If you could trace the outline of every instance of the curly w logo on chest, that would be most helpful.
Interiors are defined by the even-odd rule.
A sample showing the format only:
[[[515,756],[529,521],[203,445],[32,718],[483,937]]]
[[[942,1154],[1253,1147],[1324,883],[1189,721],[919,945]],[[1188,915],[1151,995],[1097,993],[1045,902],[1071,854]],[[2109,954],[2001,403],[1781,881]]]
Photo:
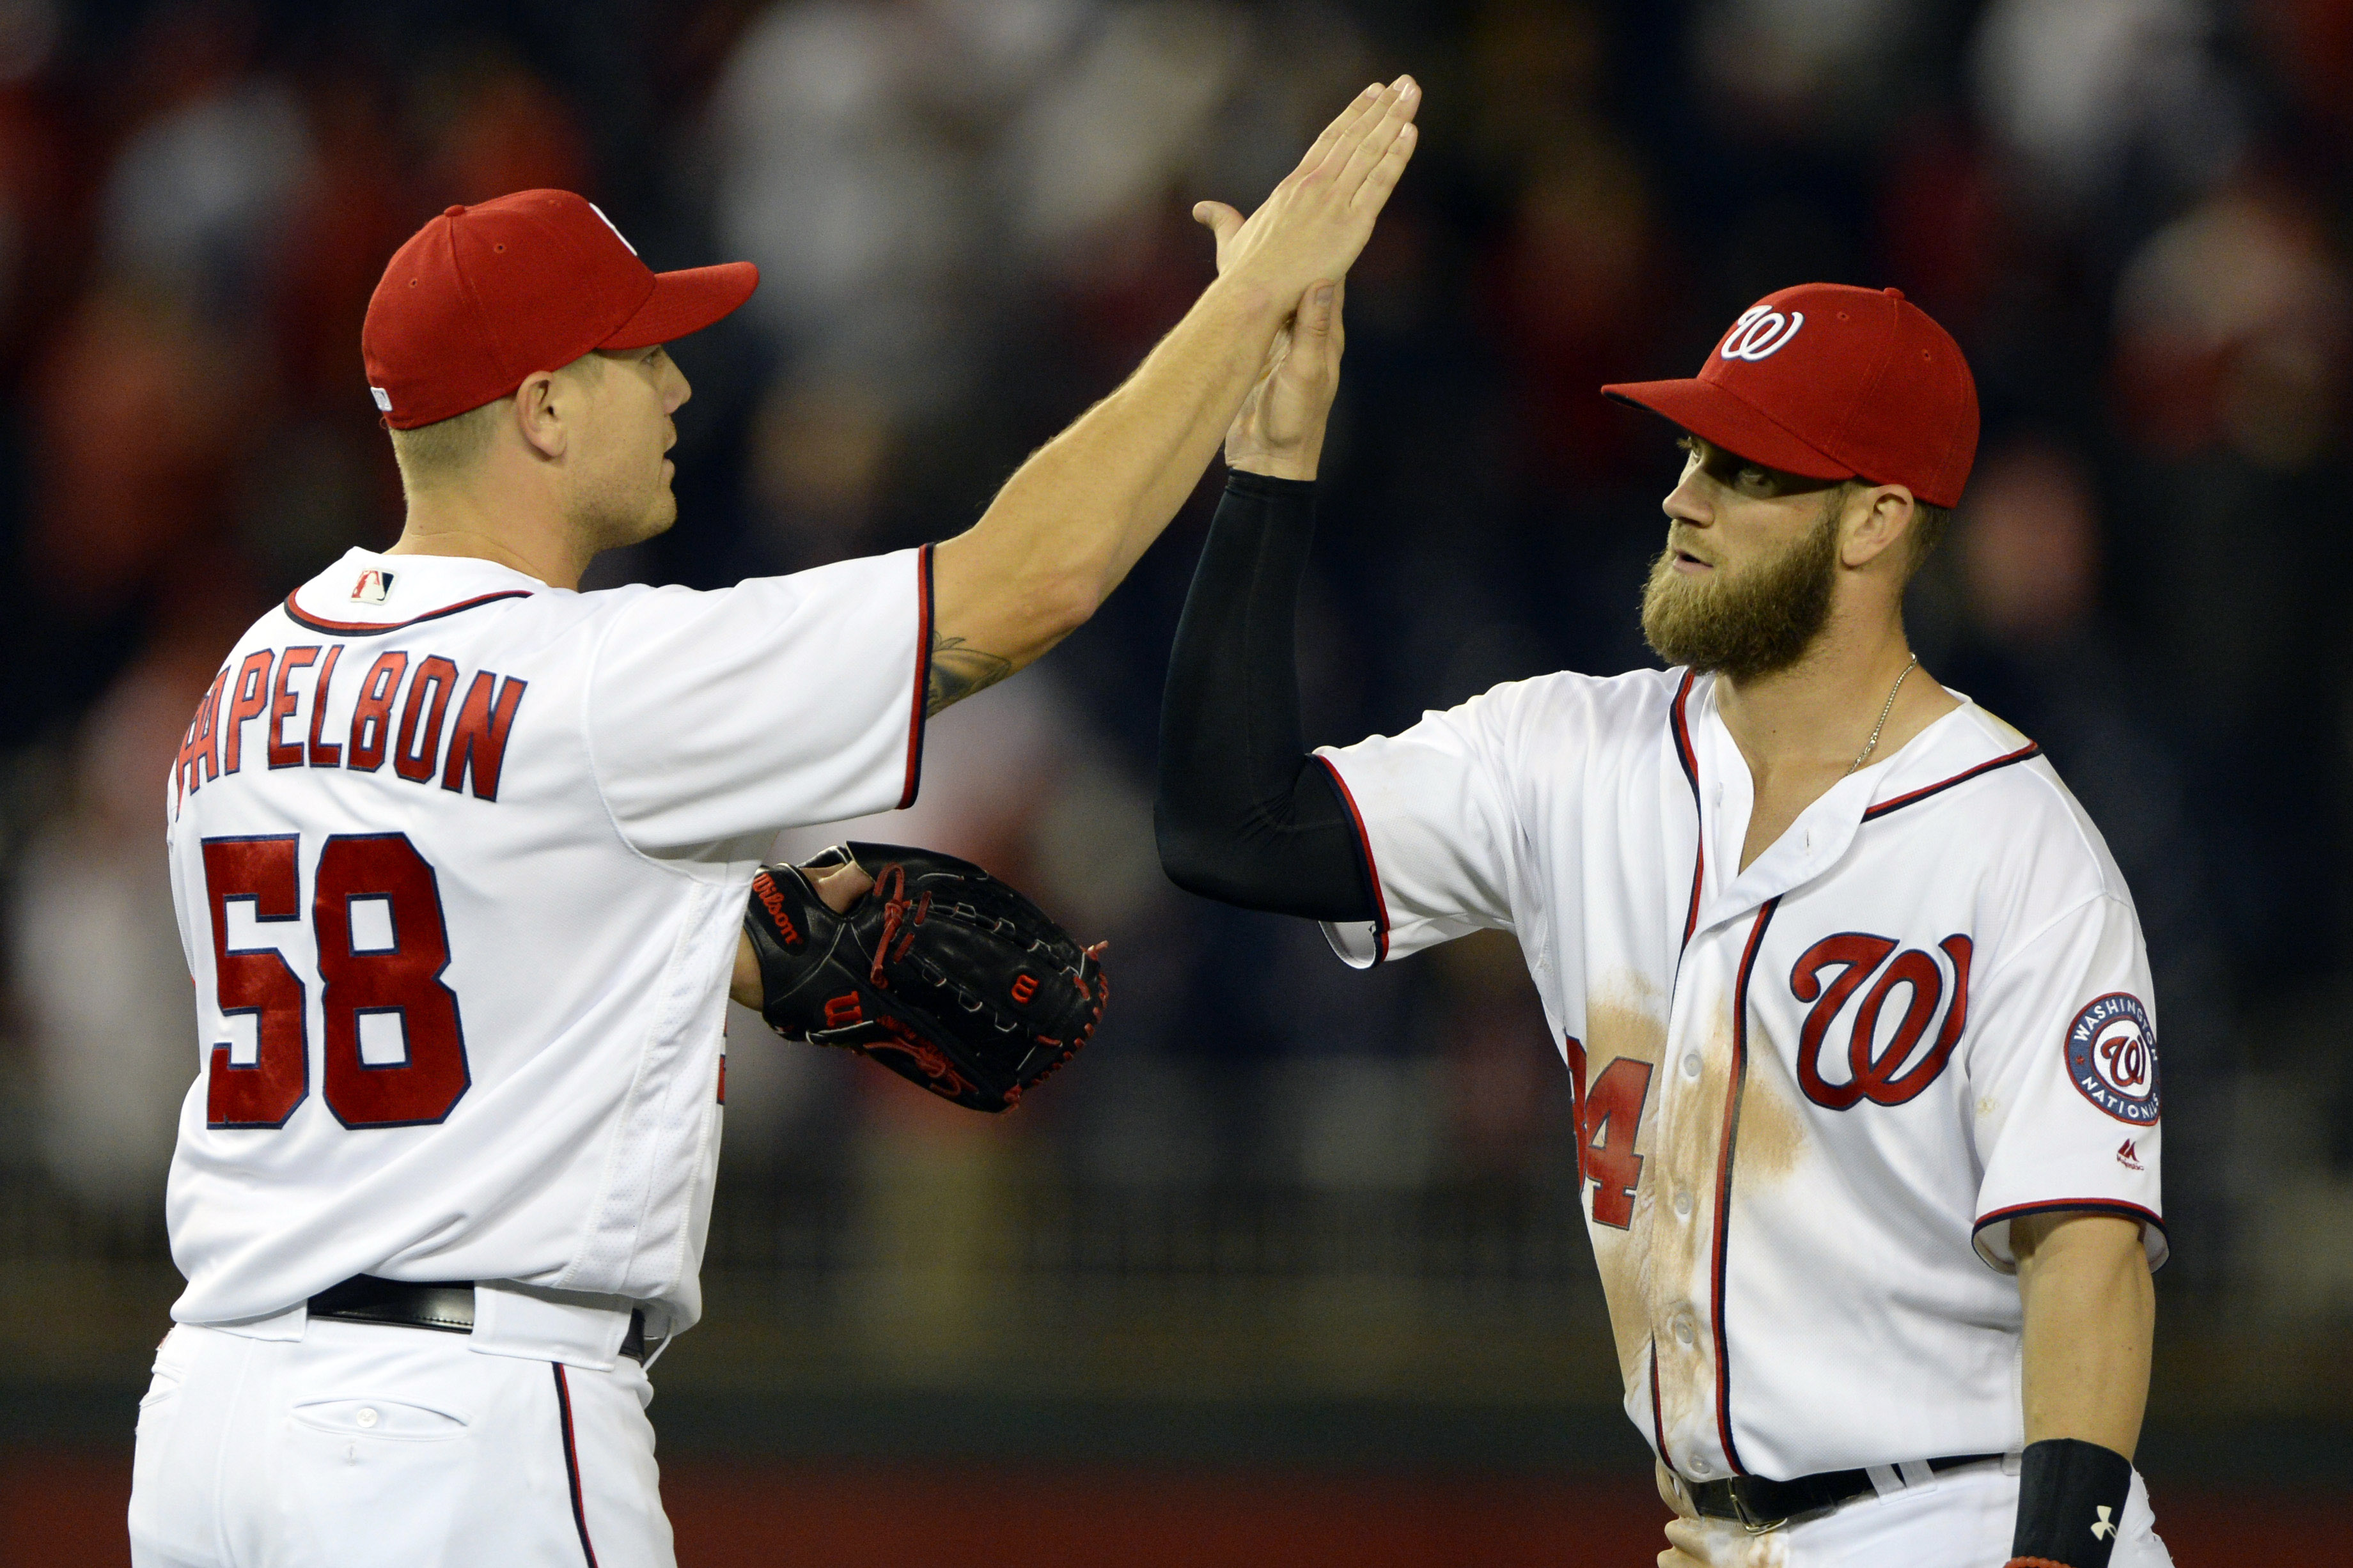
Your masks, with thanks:
[[[1843,932],[1819,940],[1799,957],[1790,974],[1791,993],[1799,1002],[1811,1004],[1801,1029],[1796,1058],[1799,1088],[1810,1101],[1828,1110],[1844,1111],[1865,1100],[1883,1106],[1899,1106],[1919,1096],[1945,1071],[1966,1027],[1972,941],[1963,933],[1945,937],[1933,952],[1868,933]],[[1901,1015],[1893,1012],[1900,987],[1903,993]]]

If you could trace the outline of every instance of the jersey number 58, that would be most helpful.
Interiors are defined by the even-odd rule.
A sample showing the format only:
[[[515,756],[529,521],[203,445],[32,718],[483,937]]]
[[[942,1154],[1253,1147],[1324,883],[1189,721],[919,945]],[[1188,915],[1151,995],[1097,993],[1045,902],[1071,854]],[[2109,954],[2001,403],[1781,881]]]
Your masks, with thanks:
[[[330,836],[317,858],[310,917],[315,941],[324,1033],[323,1092],[328,1108],[348,1128],[406,1126],[441,1121],[465,1093],[470,1081],[457,996],[440,979],[450,960],[436,872],[403,833]],[[225,1017],[252,1016],[256,1044],[248,1056],[224,1041],[211,1046],[206,1122],[215,1129],[281,1127],[310,1091],[307,984],[277,947],[231,948],[227,906],[247,900],[259,925],[301,920],[298,836],[206,838],[202,847],[220,1011]]]

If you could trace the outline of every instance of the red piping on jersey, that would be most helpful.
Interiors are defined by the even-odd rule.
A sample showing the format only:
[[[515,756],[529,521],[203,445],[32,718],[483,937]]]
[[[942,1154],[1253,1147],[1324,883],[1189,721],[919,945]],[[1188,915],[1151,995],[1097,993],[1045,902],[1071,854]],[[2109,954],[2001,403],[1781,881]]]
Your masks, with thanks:
[[[1991,1225],[2022,1216],[2046,1213],[2068,1211],[2086,1211],[2110,1214],[2136,1219],[2154,1228],[2162,1236],[2169,1236],[2163,1219],[2156,1213],[2143,1206],[2121,1200],[2085,1198],[2049,1200],[2007,1206],[1978,1217],[1973,1224],[1972,1237]]]
[[[1324,765],[1333,780],[1356,827],[1368,879],[1372,886],[1376,909],[1376,964],[1385,961],[1388,952],[1389,922],[1380,879],[1365,822],[1344,776],[1328,757],[1318,755],[1315,759]]]
[[[1728,1466],[1736,1476],[1747,1474],[1736,1452],[1729,1407],[1729,1364],[1725,1323],[1728,1222],[1738,1121],[1743,1100],[1747,1056],[1746,996],[1752,971],[1765,932],[1781,900],[1777,896],[1760,908],[1740,962],[1734,995],[1733,1054],[1719,1152],[1712,1286],[1712,1310],[1717,1383],[1716,1412],[1721,1442]]]
[[[308,629],[331,634],[351,636],[381,635],[455,614],[491,602],[533,596],[529,590],[507,590],[482,595],[394,623],[348,623],[332,621],[309,615],[298,608],[295,594],[290,594],[283,606],[290,618]]]
[[[1672,706],[1671,725],[1680,763],[1692,789],[1695,810],[1696,843],[1694,875],[1683,942],[1687,946],[1695,930],[1697,911],[1701,899],[1704,868],[1704,820],[1694,751],[1689,737],[1685,709],[1686,700],[1695,680],[1695,672],[1687,670]]]
[[[2031,742],[2023,748],[1966,770],[1939,783],[1914,791],[1871,807],[1863,812],[1861,820],[1871,821],[1961,784],[1986,773],[2031,759],[2040,752],[2039,743]]]
[[[578,1466],[570,1398],[565,1367],[562,1363],[550,1363],[554,1379],[565,1468],[572,1509],[587,1568],[597,1568],[597,1561],[586,1521],[584,1498]]]
[[[1669,1455],[1667,1442],[1664,1435],[1656,1340],[1655,1335],[1651,1342],[1651,1373],[1650,1380],[1652,1408],[1655,1449],[1661,1462],[1672,1468],[1672,1461]]]
[[[923,741],[928,712],[928,689],[934,636],[933,545],[925,544],[919,552],[918,570],[919,614],[913,705],[904,782],[898,809],[904,809],[913,805],[920,788]]]

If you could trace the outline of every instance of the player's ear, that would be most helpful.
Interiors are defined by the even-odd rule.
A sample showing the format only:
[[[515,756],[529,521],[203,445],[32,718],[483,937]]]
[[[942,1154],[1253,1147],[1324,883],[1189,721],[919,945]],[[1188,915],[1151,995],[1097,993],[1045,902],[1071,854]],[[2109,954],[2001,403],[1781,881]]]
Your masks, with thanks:
[[[518,387],[513,398],[515,427],[528,447],[545,458],[559,458],[565,454],[568,444],[566,413],[555,372],[539,371],[526,377]]]
[[[1850,567],[1862,567],[1883,556],[1892,561],[1903,558],[1887,552],[1903,545],[1915,521],[1915,498],[1906,487],[1896,485],[1861,488],[1851,485],[1843,492],[1841,551],[1841,560]]]

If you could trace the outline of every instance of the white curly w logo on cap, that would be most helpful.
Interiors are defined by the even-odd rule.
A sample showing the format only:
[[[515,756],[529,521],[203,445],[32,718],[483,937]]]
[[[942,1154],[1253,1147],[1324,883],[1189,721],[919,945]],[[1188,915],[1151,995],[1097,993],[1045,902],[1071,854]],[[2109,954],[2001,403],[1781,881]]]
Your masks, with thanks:
[[[1761,361],[1771,356],[1793,340],[1806,320],[1802,312],[1781,313],[1758,303],[1742,313],[1718,352],[1724,360]]]

